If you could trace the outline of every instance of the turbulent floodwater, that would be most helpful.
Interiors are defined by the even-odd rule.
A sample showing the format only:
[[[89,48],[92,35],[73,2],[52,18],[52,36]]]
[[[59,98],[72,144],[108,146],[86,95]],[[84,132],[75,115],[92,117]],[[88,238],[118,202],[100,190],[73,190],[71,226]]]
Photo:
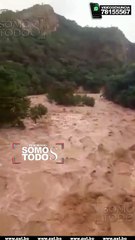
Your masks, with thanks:
[[[45,104],[48,108],[49,112],[47,117],[43,117],[35,126],[30,120],[26,120],[26,130],[10,129],[0,129],[0,235],[105,235],[135,235],[135,112],[131,110],[123,108],[105,100],[101,100],[98,94],[93,96],[96,98],[96,104],[94,108],[88,107],[70,107],[66,108],[49,104],[46,100],[44,96],[37,96],[31,97],[32,104],[39,103]],[[13,142],[22,144],[19,146],[26,146],[33,143],[53,145],[59,142],[64,144],[64,150],[59,150],[59,154],[65,158],[64,164],[57,164],[53,161],[21,161],[21,164],[12,164],[12,158],[15,154],[19,161],[19,148],[14,150],[10,147]]]

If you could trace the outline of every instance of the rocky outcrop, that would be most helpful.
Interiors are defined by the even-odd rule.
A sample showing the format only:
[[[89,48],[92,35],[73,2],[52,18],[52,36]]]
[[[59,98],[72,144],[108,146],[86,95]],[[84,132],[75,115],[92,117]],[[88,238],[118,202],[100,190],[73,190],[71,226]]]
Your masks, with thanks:
[[[58,24],[58,20],[57,16],[54,12],[53,8],[49,5],[36,5],[32,7],[27,9],[20,12],[20,19],[22,22],[22,26],[24,23],[25,28],[28,29],[33,30],[31,29],[36,28],[40,29],[41,33],[45,34],[46,33],[52,32],[57,30]]]
[[[8,20],[15,19],[13,20],[18,22],[18,26],[19,27],[20,27],[24,30],[28,31],[29,32],[34,32],[32,31],[39,33],[39,32],[43,35],[45,35],[51,32],[56,31],[58,26],[59,26],[58,19],[57,15],[54,12],[53,8],[49,5],[39,5],[37,4],[32,7],[28,8],[21,11],[17,11],[16,13],[8,10],[7,11],[3,11],[0,16],[2,20],[4,19]],[[12,27],[13,27],[17,26],[17,24],[13,23],[15,24],[12,23]]]

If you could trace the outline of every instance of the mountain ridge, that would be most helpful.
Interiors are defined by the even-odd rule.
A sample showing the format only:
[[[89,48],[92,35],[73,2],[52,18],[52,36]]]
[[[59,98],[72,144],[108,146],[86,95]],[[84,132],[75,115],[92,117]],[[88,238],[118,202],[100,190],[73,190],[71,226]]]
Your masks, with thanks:
[[[0,31],[6,31],[1,26],[1,21],[6,19],[8,21],[11,19],[22,21],[18,28],[19,31],[26,29],[29,32],[27,37],[22,36],[16,37],[14,35],[7,37],[0,38],[0,65],[4,66],[9,71],[14,70],[19,77],[21,72],[23,76],[22,80],[16,80],[18,81],[22,81],[22,86],[28,87],[28,94],[34,94],[43,93],[44,90],[48,88],[48,85],[52,85],[56,82],[60,82],[69,81],[70,83],[74,83],[78,86],[82,86],[87,89],[97,93],[104,83],[107,76],[121,71],[121,68],[135,61],[135,44],[130,43],[124,35],[121,30],[115,27],[105,28],[99,28],[81,27],[74,21],[68,20],[64,17],[54,13],[53,8],[48,5],[36,5],[32,7],[18,12],[7,11],[0,14]],[[43,21],[41,26],[38,21],[40,17]],[[24,78],[24,71],[27,76]],[[25,78],[30,80],[25,80]]]

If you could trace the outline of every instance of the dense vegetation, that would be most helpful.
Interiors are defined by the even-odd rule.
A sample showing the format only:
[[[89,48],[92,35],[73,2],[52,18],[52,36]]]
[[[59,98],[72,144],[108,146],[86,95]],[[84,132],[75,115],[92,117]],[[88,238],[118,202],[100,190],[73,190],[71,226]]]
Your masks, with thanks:
[[[95,105],[95,101],[94,98],[91,97],[78,95],[74,94],[75,90],[75,85],[72,84],[68,82],[64,83],[58,83],[60,82],[56,83],[49,89],[48,88],[48,93],[47,95],[50,102],[56,101],[54,102],[60,105],[71,106],[81,106],[85,105],[93,107]]]
[[[104,93],[104,94],[107,98],[108,99],[125,107],[129,107],[130,108],[135,109],[135,65],[133,64],[126,70],[125,71],[125,72],[118,75],[114,75],[109,78],[105,86]]]
[[[24,128],[25,127],[22,120],[27,117],[30,117],[35,121],[43,115],[47,113],[47,109],[43,106],[42,105],[38,105],[34,108],[30,108],[30,100],[26,97],[26,93],[25,89],[20,83],[18,80],[18,76],[14,70],[7,71],[7,69],[2,66],[0,68],[0,125],[12,123],[13,126],[18,126],[22,128]]]

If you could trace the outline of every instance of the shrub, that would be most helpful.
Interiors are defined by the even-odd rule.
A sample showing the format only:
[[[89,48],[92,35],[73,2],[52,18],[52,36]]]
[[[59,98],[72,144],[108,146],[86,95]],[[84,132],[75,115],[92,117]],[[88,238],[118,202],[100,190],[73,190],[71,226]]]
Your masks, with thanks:
[[[81,95],[75,95],[74,98],[74,104],[75,106],[80,105],[81,107],[82,103],[82,99]]]
[[[82,96],[82,102],[84,105],[94,107],[95,103],[95,99],[93,97],[89,97],[85,95],[86,96]]]
[[[41,116],[46,114],[48,110],[47,109],[44,105],[40,104],[39,103],[36,107],[38,108],[39,115],[41,118]]]
[[[35,106],[30,109],[30,116],[32,120],[36,123],[38,121],[36,120],[42,117],[42,116],[46,114],[48,110],[47,109],[44,105],[40,104],[39,104]]]
[[[63,83],[64,84],[59,84],[52,87],[54,88],[51,88],[47,96],[50,103],[51,102],[55,101],[57,104],[61,105],[70,106],[78,106],[85,105],[93,107],[95,103],[95,102],[94,98],[85,96],[78,95],[74,95],[74,89],[72,85],[67,85]]]
[[[74,86],[73,88],[72,84],[64,83],[55,83],[57,84],[53,84],[55,85],[50,88],[52,89],[49,89],[47,97],[48,97],[49,102],[54,101],[58,104],[61,105],[69,106],[71,105],[75,105],[75,101],[73,93],[74,93]]]

